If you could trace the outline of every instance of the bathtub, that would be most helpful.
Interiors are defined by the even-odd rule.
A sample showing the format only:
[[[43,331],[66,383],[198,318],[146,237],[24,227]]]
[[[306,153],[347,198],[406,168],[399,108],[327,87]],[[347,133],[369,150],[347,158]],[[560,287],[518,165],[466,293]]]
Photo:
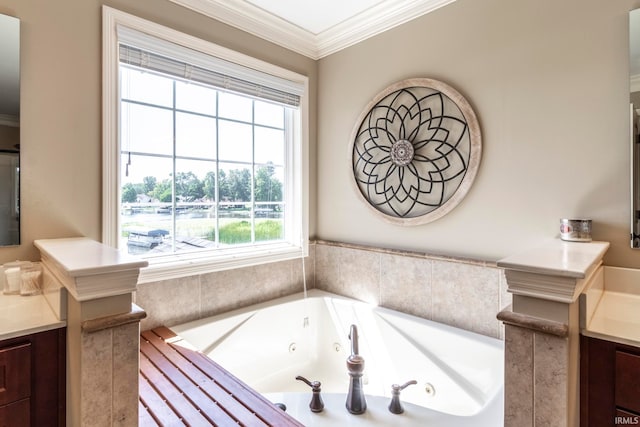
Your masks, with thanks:
[[[503,341],[321,291],[311,290],[305,299],[302,294],[281,298],[223,314],[171,327],[178,335],[275,403],[285,403],[288,413],[307,426],[449,426],[498,427],[503,425]],[[349,381],[345,361],[351,350],[348,334],[351,323],[358,326],[359,350],[365,361],[363,381],[368,410],[362,415],[352,415],[344,408]],[[310,412],[311,388],[295,378],[299,374],[312,381],[320,381],[325,409],[319,413]],[[405,412],[397,416],[388,411],[392,384],[402,384],[414,379],[419,384],[408,387],[400,393]]]

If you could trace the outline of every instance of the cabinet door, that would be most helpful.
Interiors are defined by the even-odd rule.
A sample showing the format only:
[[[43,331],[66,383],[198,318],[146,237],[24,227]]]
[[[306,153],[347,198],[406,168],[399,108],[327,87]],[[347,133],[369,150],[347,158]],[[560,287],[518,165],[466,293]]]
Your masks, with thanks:
[[[580,382],[581,390],[581,401],[580,405],[581,417],[581,427],[614,427],[615,413],[615,398],[614,394],[615,386],[615,344],[607,341],[581,336],[581,355],[580,360],[581,378]]]
[[[636,413],[640,413],[640,356],[617,350],[616,353],[616,376],[615,393],[616,405],[621,408],[632,411]]]
[[[31,343],[25,343],[3,348],[0,349],[0,405],[4,405],[30,396],[31,390]]]
[[[0,427],[30,427],[30,411],[29,398],[23,399],[5,406],[0,406]]]

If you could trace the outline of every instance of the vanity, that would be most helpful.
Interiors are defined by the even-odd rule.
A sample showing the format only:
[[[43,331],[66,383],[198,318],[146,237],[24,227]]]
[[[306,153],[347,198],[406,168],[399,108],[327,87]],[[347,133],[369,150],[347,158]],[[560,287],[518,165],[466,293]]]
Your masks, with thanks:
[[[16,427],[37,426],[64,426],[66,422],[65,414],[66,398],[66,322],[58,317],[58,313],[52,308],[44,295],[25,296],[0,294],[0,426]]]
[[[132,302],[132,294],[135,290],[140,269],[146,266],[148,262],[133,259],[117,250],[87,238],[67,238],[61,239],[35,240],[34,244],[41,254],[42,293],[30,296],[0,294],[0,427],[96,426],[137,425],[138,419],[139,321],[147,314]]]
[[[627,425],[640,425],[640,270],[605,266],[601,266],[580,296],[580,426],[593,427]],[[631,203],[630,202],[631,247],[640,250],[640,8],[629,11],[629,97],[630,105],[629,128]]]
[[[581,392],[580,396],[581,426],[588,427],[615,425],[640,425],[640,270],[603,266],[598,271],[598,275],[589,288],[580,297],[580,327],[581,331],[580,372]]]

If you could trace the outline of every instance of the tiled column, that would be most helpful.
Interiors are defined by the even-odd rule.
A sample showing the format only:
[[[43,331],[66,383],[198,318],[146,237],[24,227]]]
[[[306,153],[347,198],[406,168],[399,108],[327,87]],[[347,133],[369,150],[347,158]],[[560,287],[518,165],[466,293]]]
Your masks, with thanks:
[[[139,322],[147,313],[132,303],[132,293],[135,289],[140,268],[146,266],[147,262],[132,259],[114,249],[88,239],[68,239],[40,240],[35,242],[42,255],[42,263],[54,279],[59,281],[68,291],[67,336],[67,425],[84,427],[137,426],[138,422]]]
[[[70,366],[68,386],[73,387],[72,398],[68,404],[68,419],[74,422],[70,425],[85,426],[137,426],[138,420],[139,323],[146,313],[136,306],[129,303],[130,312],[82,320],[82,304],[74,300],[69,302],[69,310],[68,325],[74,329],[68,335],[69,345],[78,346],[71,356],[78,362]]]
[[[568,325],[558,322],[553,322],[528,316],[516,316],[508,309],[499,313],[498,318],[505,323],[505,426],[564,426],[577,425],[568,412],[569,394],[569,378],[573,375],[571,371],[570,342],[575,339],[569,337]]]
[[[504,268],[509,292],[513,294],[513,305],[497,314],[505,324],[505,427],[525,427],[542,426],[579,427],[579,304],[577,300],[581,292],[593,281],[602,277],[597,273],[609,244],[605,242],[579,243],[554,240],[545,246],[500,260],[497,265]]]

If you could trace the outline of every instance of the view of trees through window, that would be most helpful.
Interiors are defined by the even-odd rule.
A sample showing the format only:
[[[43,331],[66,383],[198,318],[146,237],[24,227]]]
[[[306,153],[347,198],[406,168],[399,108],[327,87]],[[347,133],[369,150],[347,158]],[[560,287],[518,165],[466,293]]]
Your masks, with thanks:
[[[206,86],[184,82],[170,77],[142,71],[121,64],[120,152],[121,166],[120,220],[121,238],[131,254],[167,253],[191,250],[216,248],[284,239],[285,201],[284,197],[287,107],[241,95],[222,92]]]
[[[176,174],[176,198],[183,202],[193,202],[198,201],[215,202],[216,198],[215,177],[215,172],[209,171],[202,181],[192,172],[180,172]],[[139,202],[139,196],[144,195],[159,202],[168,203],[173,202],[172,180],[166,178],[160,182],[153,176],[146,176],[141,183],[126,183],[122,189],[122,202],[126,204]],[[251,201],[251,171],[245,167],[244,169],[231,169],[228,178],[224,170],[220,170],[218,179],[219,193],[219,199],[225,201]],[[282,184],[274,174],[274,166],[262,166],[257,169],[255,183],[255,200],[259,202],[282,201]]]

